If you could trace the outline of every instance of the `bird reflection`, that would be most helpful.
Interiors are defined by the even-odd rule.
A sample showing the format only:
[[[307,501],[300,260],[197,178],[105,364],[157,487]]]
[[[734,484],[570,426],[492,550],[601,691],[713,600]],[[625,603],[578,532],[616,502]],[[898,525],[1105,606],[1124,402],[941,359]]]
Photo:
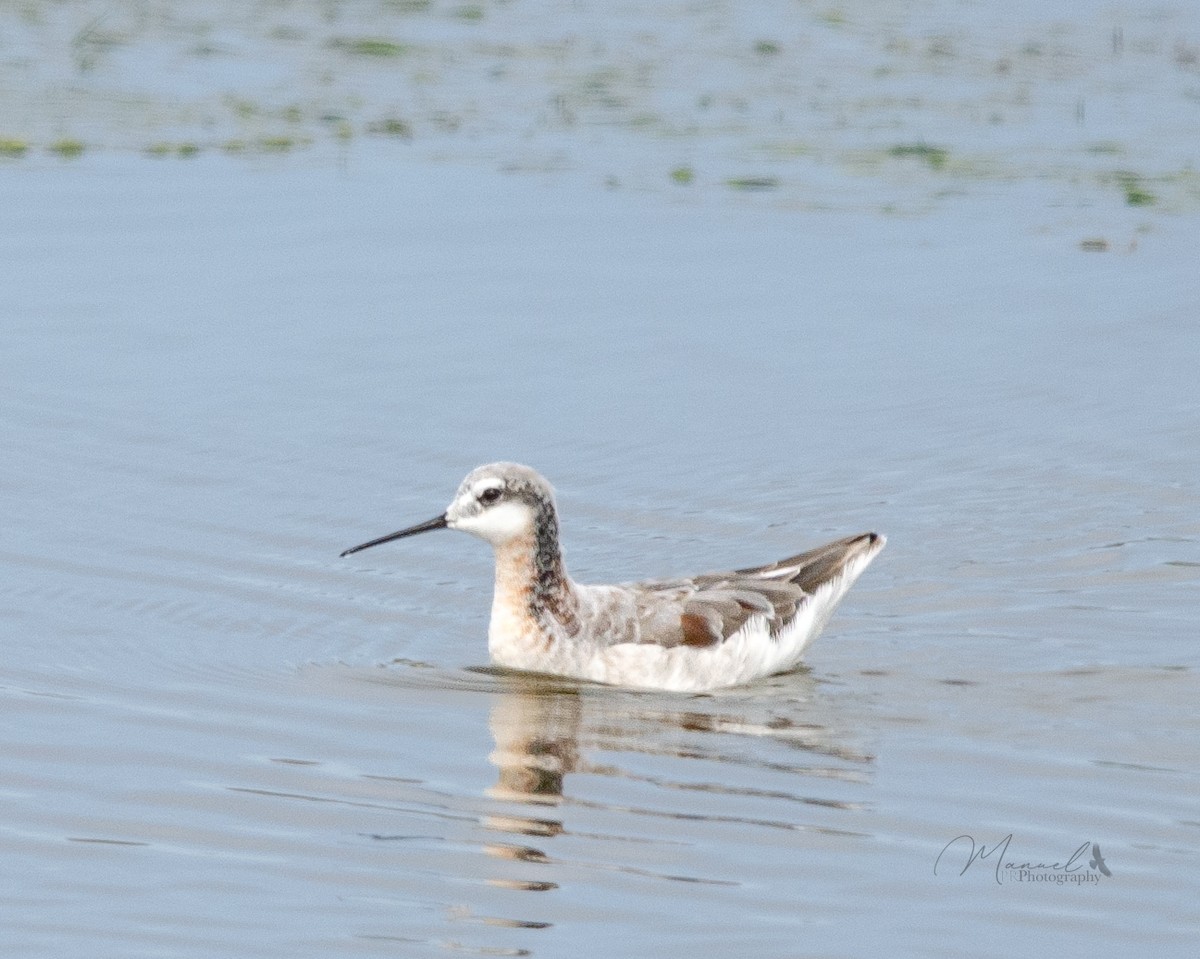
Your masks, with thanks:
[[[504,677],[508,690],[499,696],[491,709],[490,726],[496,744],[488,759],[498,770],[497,783],[486,791],[492,799],[552,808],[562,802],[564,778],[578,766],[578,736],[582,710],[578,690],[542,681],[535,677]],[[483,825],[489,829],[523,837],[553,838],[564,830],[560,819],[546,816],[494,813],[484,816]],[[484,850],[495,858],[528,863],[547,863],[550,859],[542,849],[525,842],[492,842]],[[530,891],[547,891],[557,888],[557,883],[543,879],[502,877],[488,880],[492,886]]]
[[[513,679],[511,690],[500,696],[491,711],[490,726],[496,745],[488,760],[499,769],[498,781],[487,793],[494,798],[543,805],[557,805],[562,801],[565,776],[576,769],[579,759],[578,736],[582,712],[578,689],[538,683],[537,679]]]
[[[742,781],[695,782],[685,774],[690,764],[669,766],[676,775],[659,777],[584,758],[581,738],[588,752],[604,754],[636,753],[713,761],[732,769],[741,765],[786,775],[794,784],[827,781],[863,782],[874,759],[854,743],[855,737],[820,724],[802,721],[804,702],[815,689],[804,684],[804,677],[789,677],[788,696],[773,696],[754,691],[738,696],[682,700],[656,695],[621,694],[544,677],[513,674],[504,676],[506,687],[491,707],[490,724],[496,746],[488,758],[498,771],[497,782],[486,791],[492,799],[550,808],[562,804],[567,775],[580,770],[620,779],[648,781],[665,788],[719,792],[738,797],[755,792]],[[549,815],[491,814],[487,824],[502,831],[528,836],[552,837],[563,831],[562,821]],[[770,795],[802,803],[853,809],[858,802],[774,790]],[[768,758],[758,750],[747,752],[743,745],[747,739],[772,741],[782,747]]]
[[[781,677],[776,688],[758,688],[726,696],[681,698],[659,694],[622,692],[545,677],[503,673],[503,688],[491,705],[490,726],[495,745],[488,758],[497,771],[496,782],[485,791],[496,804],[484,815],[481,825],[500,836],[484,845],[488,855],[517,865],[487,882],[503,888],[536,891],[555,890],[560,873],[546,844],[566,831],[559,809],[569,808],[586,820],[589,810],[604,809],[631,816],[740,824],[755,831],[764,827],[854,835],[845,825],[800,810],[816,808],[859,811],[874,757],[856,745],[857,735],[804,719],[811,716],[827,721],[834,712],[806,676]],[[660,874],[630,862],[608,867],[633,874],[694,883],[737,885],[737,880],[699,870],[694,874]],[[652,785],[658,791],[651,802],[626,805],[614,798],[629,796],[615,781]],[[615,782],[612,790],[592,782],[583,796],[569,792],[569,776],[582,771]],[[701,807],[683,797],[697,791],[727,796],[725,805]],[[746,800],[770,802],[777,816],[744,813]],[[628,760],[632,753],[664,758],[651,766]],[[721,766],[730,775],[709,778]],[[635,842],[672,842],[642,837]],[[764,746],[747,748],[752,740]]]

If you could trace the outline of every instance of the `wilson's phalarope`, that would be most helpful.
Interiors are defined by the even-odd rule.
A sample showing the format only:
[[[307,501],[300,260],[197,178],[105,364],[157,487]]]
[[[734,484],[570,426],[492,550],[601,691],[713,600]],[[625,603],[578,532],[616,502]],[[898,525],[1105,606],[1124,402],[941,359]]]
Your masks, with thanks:
[[[507,667],[635,687],[693,691],[735,685],[794,668],[850,586],[883,547],[886,539],[872,532],[845,538],[766,566],[671,580],[614,585],[581,585],[569,578],[563,562],[553,488],[537,471],[511,462],[481,466],[466,477],[446,512],[436,518],[347,549],[342,556],[400,538],[442,528],[461,529],[490,542],[495,551],[495,587],[489,632],[489,651],[494,662]]]

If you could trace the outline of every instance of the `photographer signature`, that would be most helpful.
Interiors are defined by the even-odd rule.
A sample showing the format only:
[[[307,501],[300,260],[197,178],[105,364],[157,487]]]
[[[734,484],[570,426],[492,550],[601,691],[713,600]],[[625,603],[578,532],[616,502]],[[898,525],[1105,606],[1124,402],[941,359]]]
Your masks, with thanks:
[[[945,858],[948,868],[961,861],[958,875],[964,875],[974,864],[986,861],[994,864],[994,879],[997,884],[1003,884],[1002,871],[1014,870],[1017,878],[1026,879],[1036,876],[1054,874],[1065,876],[1080,873],[1084,870],[1097,871],[1104,876],[1112,875],[1101,853],[1098,843],[1085,841],[1065,861],[1041,862],[1007,860],[1008,850],[1014,836],[1010,833],[998,842],[990,846],[977,842],[970,834],[959,835],[946,844],[934,862],[934,875]]]

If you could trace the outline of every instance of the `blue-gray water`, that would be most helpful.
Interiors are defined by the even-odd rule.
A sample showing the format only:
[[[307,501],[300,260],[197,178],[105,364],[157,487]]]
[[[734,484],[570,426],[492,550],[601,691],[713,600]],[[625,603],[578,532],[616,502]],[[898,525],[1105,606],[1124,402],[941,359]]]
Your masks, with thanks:
[[[367,141],[276,156],[212,150],[168,160],[108,141],[69,161],[38,148],[0,162],[0,442],[0,606],[4,652],[0,666],[0,952],[16,956],[628,955],[947,956],[1190,954],[1200,930],[1200,723],[1197,719],[1200,451],[1198,223],[1188,179],[1145,181],[1149,205],[1073,160],[1070,172],[989,177],[916,165],[898,179],[840,167],[824,194],[807,166],[768,190],[600,175],[585,145],[594,135],[604,162],[670,152],[638,129],[569,135],[566,168],[508,173],[503,148],[544,150],[545,129],[520,148],[506,133]],[[842,534],[877,528],[891,540],[795,674],[710,696],[678,696],[531,681],[483,672],[490,560],[481,543],[446,532],[339,560],[340,549],[439,512],[468,468],[495,457],[531,462],[558,485],[569,567],[580,580],[626,579],[761,563]],[[1011,835],[1004,862],[1065,863],[1088,883],[1038,882],[968,855],[965,835],[990,849]],[[1157,89],[1196,86],[1185,52],[1198,36],[1168,17]],[[1165,170],[1195,161],[1180,138],[1137,147]],[[1046,153],[1076,134],[1032,122],[1020,128]],[[731,145],[697,135],[687,144],[697,171]],[[1159,108],[1196,129],[1183,95]],[[804,34],[836,62],[834,41]],[[1089,866],[1097,842],[1111,877]]]

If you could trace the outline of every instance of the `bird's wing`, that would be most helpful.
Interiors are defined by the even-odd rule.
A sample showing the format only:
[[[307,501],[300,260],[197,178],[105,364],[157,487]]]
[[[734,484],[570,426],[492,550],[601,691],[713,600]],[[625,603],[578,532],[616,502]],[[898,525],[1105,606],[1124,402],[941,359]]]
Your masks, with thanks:
[[[813,593],[823,585],[836,577],[857,557],[875,547],[881,538],[875,533],[865,533],[838,540],[765,566],[738,570],[735,575],[761,577],[786,581],[798,586],[809,593]]]
[[[634,594],[641,642],[671,647],[681,645],[704,648],[717,645],[735,635],[752,617],[763,616],[772,636],[792,620],[811,595],[842,572],[848,564],[877,542],[875,533],[843,539],[769,565],[721,573],[707,574],[687,579],[629,584],[627,588]]]

